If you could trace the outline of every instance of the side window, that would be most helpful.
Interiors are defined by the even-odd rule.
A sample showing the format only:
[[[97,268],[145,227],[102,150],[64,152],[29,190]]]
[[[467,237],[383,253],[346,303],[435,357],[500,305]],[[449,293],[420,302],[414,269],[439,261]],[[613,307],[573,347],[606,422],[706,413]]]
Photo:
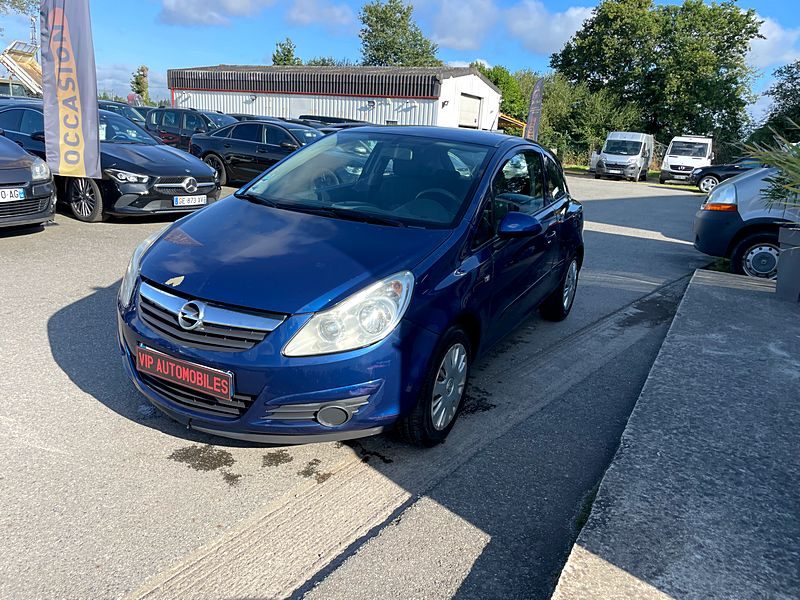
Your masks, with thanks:
[[[197,114],[190,112],[185,112],[184,115],[184,124],[183,128],[188,131],[193,132],[197,131],[198,129],[204,131],[208,129],[208,128],[202,118]]]
[[[262,125],[255,123],[244,123],[234,127],[231,137],[239,140],[258,143],[262,143]]]
[[[567,190],[561,169],[551,158],[547,157],[546,159],[547,167],[547,185],[548,197],[552,200],[559,199],[567,193]]]
[[[24,110],[21,120],[19,132],[29,135],[31,134],[44,131],[44,123],[42,114],[32,110]]]
[[[178,112],[173,110],[168,110],[163,112],[163,116],[161,122],[162,127],[168,127],[178,129],[180,125],[180,116]]]
[[[265,126],[267,133],[267,144],[274,145],[279,145],[285,142],[295,143],[288,133],[281,128],[267,125]]]
[[[0,112],[0,129],[8,131],[18,132],[23,111],[19,109],[13,109]]]
[[[519,153],[506,162],[496,176],[493,183],[493,208],[495,227],[499,224],[508,212],[523,212],[531,215],[541,209],[545,204],[542,181],[542,168],[540,156],[535,152],[528,151]]]
[[[154,126],[159,123],[162,111],[156,110],[151,110],[147,117],[147,123]]]

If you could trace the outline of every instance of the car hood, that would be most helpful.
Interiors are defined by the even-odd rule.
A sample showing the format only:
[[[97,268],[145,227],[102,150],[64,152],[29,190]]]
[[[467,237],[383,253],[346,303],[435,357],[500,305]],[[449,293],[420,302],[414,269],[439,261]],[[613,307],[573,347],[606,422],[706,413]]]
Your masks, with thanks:
[[[152,176],[175,176],[179,175],[206,176],[213,175],[214,171],[199,159],[181,150],[162,144],[155,145],[135,144],[101,143],[103,169],[116,168]]]
[[[143,259],[141,271],[143,277],[162,286],[170,282],[176,291],[190,297],[253,309],[290,314],[314,312],[332,305],[372,282],[399,271],[412,269],[451,235],[451,230],[432,230],[385,226],[337,219],[271,208],[232,197],[228,197],[180,221],[152,246]]]
[[[15,169],[30,169],[35,158],[24,150],[18,145],[12,141],[4,137],[0,137],[0,169],[4,170]]]
[[[603,152],[599,158],[605,162],[620,163],[626,163],[630,159],[638,159],[638,155],[625,155],[611,154]]]

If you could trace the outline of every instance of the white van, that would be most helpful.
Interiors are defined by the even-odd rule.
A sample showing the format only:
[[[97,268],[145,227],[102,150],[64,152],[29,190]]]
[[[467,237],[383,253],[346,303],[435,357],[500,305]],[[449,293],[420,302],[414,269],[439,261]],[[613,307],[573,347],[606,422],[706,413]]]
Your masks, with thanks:
[[[632,181],[646,180],[648,168],[653,155],[654,141],[652,135],[633,132],[610,132],[607,137],[596,164],[595,171],[595,178],[598,179],[604,176],[623,177]]]
[[[713,152],[713,139],[709,137],[695,136],[676,136],[672,140],[662,162],[661,173],[659,180],[662,184],[669,180],[676,180],[683,181],[688,180],[694,169],[710,165],[714,157]]]

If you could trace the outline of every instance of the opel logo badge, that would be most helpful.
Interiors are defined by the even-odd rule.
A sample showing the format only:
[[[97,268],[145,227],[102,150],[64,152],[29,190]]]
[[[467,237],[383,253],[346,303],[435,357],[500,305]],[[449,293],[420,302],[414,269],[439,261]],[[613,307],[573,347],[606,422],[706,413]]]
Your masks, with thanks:
[[[203,326],[203,321],[205,306],[203,303],[195,301],[191,301],[184,304],[180,310],[177,317],[178,323],[184,330],[189,331],[195,330]]]
[[[196,179],[192,177],[189,177],[184,180],[183,184],[183,188],[184,188],[186,192],[191,194],[197,191],[198,187],[198,183]]]

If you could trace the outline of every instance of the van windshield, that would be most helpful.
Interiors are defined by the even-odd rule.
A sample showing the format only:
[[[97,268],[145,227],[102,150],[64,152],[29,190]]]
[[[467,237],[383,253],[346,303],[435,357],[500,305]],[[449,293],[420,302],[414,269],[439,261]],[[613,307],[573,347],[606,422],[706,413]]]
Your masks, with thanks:
[[[640,142],[625,140],[607,140],[604,147],[603,152],[615,155],[638,156],[641,150],[642,143]]]
[[[708,143],[685,141],[673,141],[670,146],[668,153],[671,156],[683,156],[705,158],[708,153]]]

